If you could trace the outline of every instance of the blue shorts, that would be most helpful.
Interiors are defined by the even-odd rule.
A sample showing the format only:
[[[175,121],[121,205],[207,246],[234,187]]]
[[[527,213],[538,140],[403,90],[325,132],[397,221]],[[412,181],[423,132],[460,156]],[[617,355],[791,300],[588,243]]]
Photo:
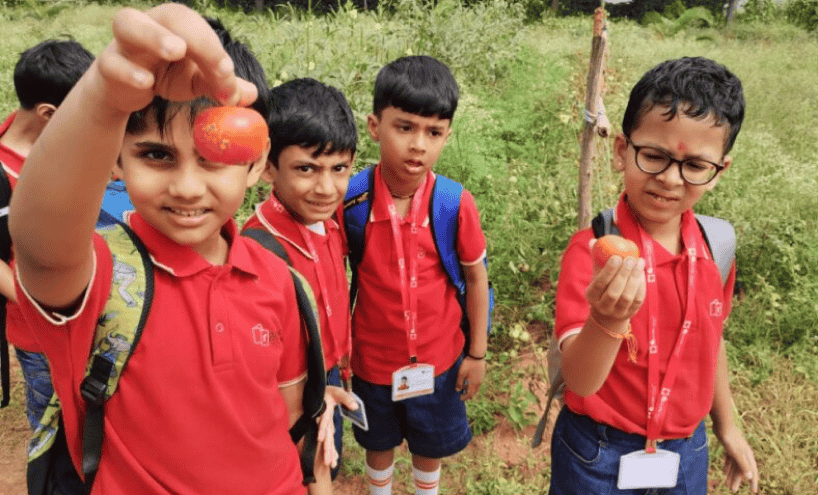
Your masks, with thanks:
[[[336,407],[333,414],[333,421],[335,432],[334,441],[339,457],[337,466],[331,470],[331,479],[333,480],[337,477],[341,464],[341,457],[343,450],[343,418],[341,415],[338,407]],[[341,380],[339,367],[337,365],[327,371],[327,377],[326,384],[343,388]]]
[[[450,456],[464,449],[472,439],[472,432],[467,420],[465,404],[455,389],[458,370],[462,361],[462,356],[450,369],[435,378],[435,390],[433,394],[411,398],[396,402],[391,401],[392,385],[375,385],[353,376],[352,382],[353,390],[365,404],[369,430],[365,431],[353,426],[355,439],[365,449],[371,451],[386,451],[398,446],[406,439],[409,450],[412,454],[434,459]]]
[[[707,495],[708,457],[708,441],[704,420],[697,428],[691,437],[665,441],[658,444],[659,448],[679,453],[681,457],[676,487],[667,489],[620,490],[616,487],[619,468],[619,460],[621,456],[644,448],[646,440],[644,436],[626,433],[615,428],[598,423],[588,417],[574,413],[564,406],[555,425],[551,446],[552,467],[550,495],[584,494],[638,495]]]

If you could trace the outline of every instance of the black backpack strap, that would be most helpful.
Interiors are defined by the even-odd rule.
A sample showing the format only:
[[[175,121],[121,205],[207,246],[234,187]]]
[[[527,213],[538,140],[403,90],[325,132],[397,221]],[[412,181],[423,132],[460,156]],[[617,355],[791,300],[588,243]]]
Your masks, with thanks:
[[[315,482],[314,465],[317,448],[318,426],[316,419],[327,409],[324,400],[326,384],[326,374],[317,307],[309,282],[293,268],[289,257],[284,248],[275,236],[265,229],[254,228],[243,230],[242,235],[250,238],[261,244],[264,248],[280,257],[287,263],[293,282],[300,316],[308,338],[307,360],[308,372],[302,398],[302,414],[296,421],[289,431],[292,441],[297,444],[304,437],[304,443],[300,458],[304,485]]]
[[[6,298],[0,295],[0,387],[2,390],[2,399],[0,399],[0,408],[5,407],[10,403],[10,358],[9,347],[6,334]],[[9,180],[4,170],[0,170],[0,258],[4,262],[8,263],[11,251],[11,241],[8,229],[8,206],[10,201],[11,191]]]
[[[99,465],[104,434],[104,403],[117,389],[123,372],[138,343],[149,314],[154,290],[152,262],[146,248],[131,229],[121,222],[109,227],[98,231],[107,241],[114,259],[114,263],[123,262],[117,257],[126,258],[130,264],[142,263],[140,267],[129,265],[136,270],[138,284],[144,284],[144,298],[142,304],[132,304],[121,297],[110,297],[99,320],[87,370],[79,390],[87,405],[83,428],[82,451],[82,470],[84,474],[86,491],[90,495]],[[117,289],[112,282],[112,294]]]

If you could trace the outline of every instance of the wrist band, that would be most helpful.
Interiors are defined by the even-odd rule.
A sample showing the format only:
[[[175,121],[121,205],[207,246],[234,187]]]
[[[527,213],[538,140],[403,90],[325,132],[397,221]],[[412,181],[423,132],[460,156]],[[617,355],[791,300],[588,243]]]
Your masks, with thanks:
[[[628,354],[629,360],[633,363],[637,363],[637,341],[631,330],[630,322],[626,331],[622,333],[613,332],[596,321],[593,317],[589,315],[588,320],[591,326],[611,337],[620,340],[626,340],[628,347]]]
[[[485,354],[481,357],[476,357],[470,354],[470,352],[467,352],[466,354],[466,358],[467,357],[474,360],[484,360],[486,356]]]

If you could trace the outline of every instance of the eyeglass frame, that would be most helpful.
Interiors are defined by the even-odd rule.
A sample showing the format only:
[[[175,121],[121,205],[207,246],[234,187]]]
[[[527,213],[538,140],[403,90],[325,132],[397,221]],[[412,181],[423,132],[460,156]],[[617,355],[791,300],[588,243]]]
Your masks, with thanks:
[[[647,174],[654,176],[661,174],[666,171],[674,164],[678,164],[680,176],[685,183],[696,186],[700,186],[705,185],[713,181],[726,167],[722,165],[700,158],[680,160],[674,158],[664,151],[658,148],[651,146],[637,146],[628,135],[623,134],[629,145],[635,149],[634,162],[639,170]],[[711,178],[704,182],[700,183],[695,183],[688,180],[685,176],[683,170],[683,164],[694,160],[699,160],[715,167],[716,172]],[[646,148],[650,148],[659,152],[669,160],[666,166],[662,170],[655,172],[645,170],[639,165],[638,158],[640,150]],[[725,160],[722,156],[721,163]]]

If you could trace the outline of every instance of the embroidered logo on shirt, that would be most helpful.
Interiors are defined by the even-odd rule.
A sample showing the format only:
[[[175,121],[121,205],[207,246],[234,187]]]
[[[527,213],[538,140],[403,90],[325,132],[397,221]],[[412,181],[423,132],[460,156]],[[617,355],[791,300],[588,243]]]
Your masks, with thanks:
[[[252,331],[253,339],[254,344],[264,347],[268,347],[270,344],[270,331],[265,328],[260,324],[256,324],[251,330]]]
[[[710,304],[710,317],[718,317],[722,316],[723,310],[723,303],[718,299],[714,299]]]

